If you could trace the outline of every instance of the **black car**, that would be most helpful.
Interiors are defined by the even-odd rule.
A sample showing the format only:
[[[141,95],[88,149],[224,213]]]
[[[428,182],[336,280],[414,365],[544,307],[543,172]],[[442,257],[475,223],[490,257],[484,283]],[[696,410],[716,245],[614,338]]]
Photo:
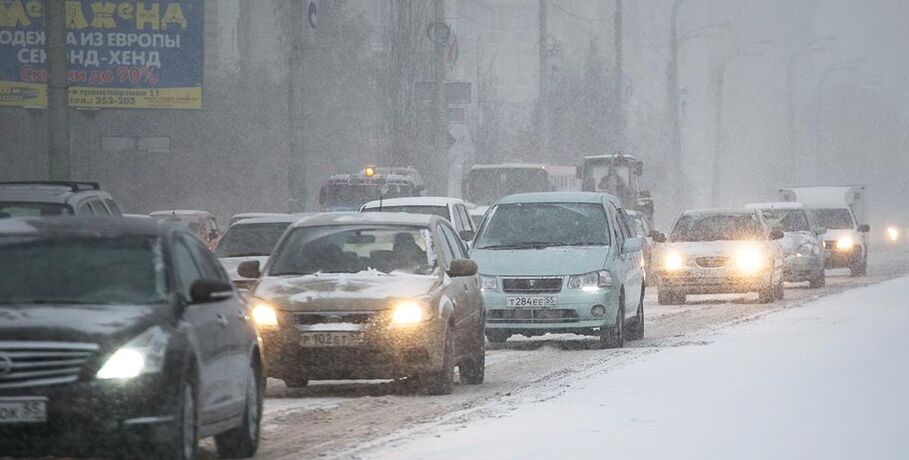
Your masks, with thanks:
[[[249,457],[257,450],[264,383],[263,361],[256,329],[223,268],[200,240],[181,228],[144,219],[114,218],[54,217],[0,219],[0,451],[0,456],[84,456],[107,455],[186,459],[194,457],[198,439],[214,435],[219,453],[225,457]]]

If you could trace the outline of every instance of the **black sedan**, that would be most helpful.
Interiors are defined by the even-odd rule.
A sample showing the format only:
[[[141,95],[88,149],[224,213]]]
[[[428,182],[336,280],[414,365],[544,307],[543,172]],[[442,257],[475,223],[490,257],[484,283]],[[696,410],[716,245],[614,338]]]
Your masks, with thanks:
[[[183,229],[140,219],[62,217],[38,219],[8,219],[0,222],[0,450],[0,456],[84,456],[107,455],[187,459],[195,456],[198,439],[215,435],[218,452],[225,457],[248,457],[257,451],[264,385],[262,356],[255,328],[224,270],[202,242]]]

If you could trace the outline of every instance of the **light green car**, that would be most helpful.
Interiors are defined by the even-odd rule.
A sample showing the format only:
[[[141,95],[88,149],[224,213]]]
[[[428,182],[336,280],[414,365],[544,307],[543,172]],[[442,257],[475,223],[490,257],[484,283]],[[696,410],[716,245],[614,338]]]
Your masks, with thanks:
[[[618,199],[608,194],[579,192],[552,192],[512,195],[504,198],[490,208],[474,242],[471,257],[479,266],[485,304],[487,309],[486,334],[489,342],[504,342],[515,333],[530,336],[552,333],[570,333],[599,336],[602,348],[622,348],[625,339],[642,339],[644,330],[643,299],[644,293],[643,240],[636,237],[630,227],[627,215]]]

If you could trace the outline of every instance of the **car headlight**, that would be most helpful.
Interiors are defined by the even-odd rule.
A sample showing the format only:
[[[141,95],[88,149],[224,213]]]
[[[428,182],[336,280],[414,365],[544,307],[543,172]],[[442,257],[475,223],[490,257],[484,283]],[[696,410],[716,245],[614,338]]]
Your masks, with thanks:
[[[796,256],[802,257],[806,257],[816,255],[819,253],[818,247],[816,245],[809,243],[804,243],[797,249]]]
[[[278,318],[277,309],[270,303],[264,300],[256,298],[251,298],[249,302],[251,306],[251,311],[252,317],[256,325],[260,328],[276,328],[278,325]]]
[[[886,231],[887,233],[887,238],[891,241],[898,241],[900,237],[900,232],[898,228],[893,226],[889,226]]]
[[[595,291],[601,288],[611,287],[612,283],[612,278],[608,271],[604,270],[601,270],[580,275],[573,275],[569,277],[568,284],[568,288],[573,289],[580,289],[586,291]]]
[[[142,374],[148,374],[160,372],[163,367],[167,346],[170,336],[171,335],[158,326],[154,326],[140,334],[121,347],[110,356],[95,376],[99,379],[128,379],[136,377]]]
[[[764,254],[757,249],[753,248],[741,250],[736,256],[735,260],[737,268],[742,272],[746,274],[752,274],[756,273],[766,266],[766,259]]]
[[[416,300],[401,300],[392,307],[391,314],[391,324],[399,326],[404,326],[418,324],[430,320],[433,316],[432,312],[427,304]]]
[[[836,250],[850,250],[854,248],[855,243],[852,237],[848,237],[839,238],[836,242]]]
[[[483,290],[489,290],[494,291],[498,289],[497,282],[497,278],[494,276],[482,275],[480,276],[481,282],[481,286]]]
[[[662,266],[663,269],[669,271],[676,271],[681,269],[684,265],[684,258],[680,254],[673,252],[667,254],[663,257]]]

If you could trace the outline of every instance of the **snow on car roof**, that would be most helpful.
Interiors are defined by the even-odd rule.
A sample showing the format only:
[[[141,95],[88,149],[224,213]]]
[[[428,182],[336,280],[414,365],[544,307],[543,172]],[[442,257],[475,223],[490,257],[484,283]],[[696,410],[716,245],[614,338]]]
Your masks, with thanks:
[[[856,191],[860,192],[865,190],[865,186],[807,186],[803,187],[789,187],[781,189],[783,191],[791,191],[795,193],[795,198],[805,206],[811,208],[845,208],[849,207],[848,195]]]
[[[694,209],[683,211],[683,216],[693,216],[716,215],[754,215],[754,210],[735,208],[706,208],[702,209]]]
[[[750,203],[745,205],[745,208],[750,210],[759,209],[804,209],[804,205],[799,202],[763,202],[761,203]]]
[[[321,213],[306,217],[293,224],[294,228],[310,226],[342,225],[359,224],[379,224],[402,225],[426,227],[435,219],[444,220],[436,216],[402,213],[365,213],[351,212],[349,213]]]
[[[206,211],[198,210],[160,210],[149,213],[150,216],[165,216],[169,215],[184,216],[198,216],[203,215],[208,216],[210,213]]]
[[[445,207],[463,202],[462,199],[449,197],[404,197],[402,198],[396,198],[381,200],[376,200],[366,203],[363,207],[367,209],[377,208],[381,205],[386,206],[445,206]]]
[[[606,193],[590,192],[543,192],[539,193],[526,193],[510,195],[499,200],[497,204],[535,203],[602,203],[604,198],[617,201],[617,199]]]
[[[583,157],[584,160],[603,159],[615,159],[622,158],[634,161],[638,159],[631,155],[594,155],[592,156],[587,156]]]
[[[254,224],[281,223],[286,223],[291,224],[296,222],[303,218],[317,214],[315,213],[300,213],[298,214],[289,214],[259,217],[244,218],[231,224],[231,227],[236,226]]]

